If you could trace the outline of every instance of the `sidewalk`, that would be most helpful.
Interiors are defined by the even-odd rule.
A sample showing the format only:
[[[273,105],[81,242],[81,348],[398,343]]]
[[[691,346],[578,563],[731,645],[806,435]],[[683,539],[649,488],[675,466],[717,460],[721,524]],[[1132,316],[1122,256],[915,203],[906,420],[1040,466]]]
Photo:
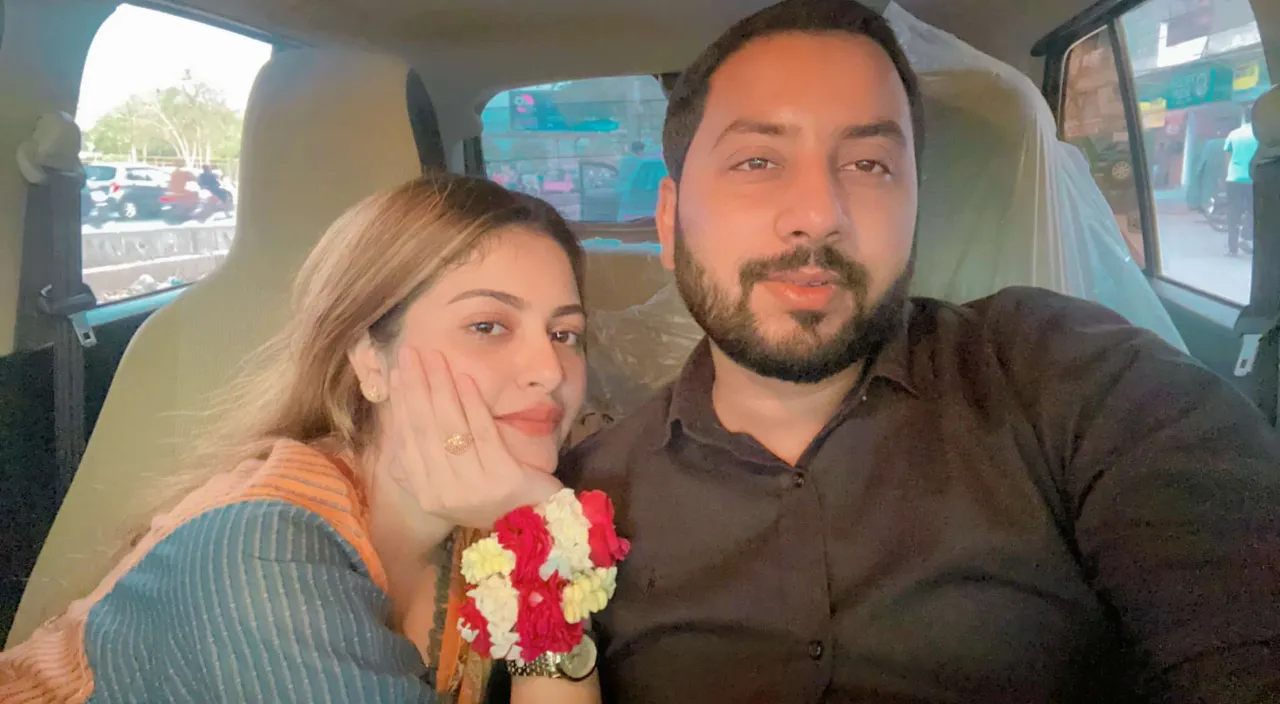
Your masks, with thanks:
[[[1227,253],[1227,233],[1214,230],[1201,213],[1189,210],[1179,198],[1162,198],[1157,201],[1158,235],[1163,276],[1167,278],[1242,305],[1247,304],[1250,296],[1252,273],[1252,258],[1245,254],[1232,257]]]

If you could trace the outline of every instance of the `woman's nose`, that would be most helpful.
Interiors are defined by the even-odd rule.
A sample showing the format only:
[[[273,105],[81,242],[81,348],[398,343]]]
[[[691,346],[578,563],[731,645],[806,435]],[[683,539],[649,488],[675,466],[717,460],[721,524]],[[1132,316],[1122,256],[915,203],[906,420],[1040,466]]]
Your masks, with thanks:
[[[557,388],[563,382],[565,375],[564,368],[554,342],[543,335],[537,341],[532,341],[521,350],[520,371],[520,386],[535,386],[550,390]]]

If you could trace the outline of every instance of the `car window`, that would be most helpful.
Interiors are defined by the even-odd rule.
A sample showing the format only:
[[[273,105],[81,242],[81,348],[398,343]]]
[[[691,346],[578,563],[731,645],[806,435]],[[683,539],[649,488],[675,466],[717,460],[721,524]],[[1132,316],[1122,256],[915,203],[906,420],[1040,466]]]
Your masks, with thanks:
[[[111,182],[122,171],[125,179],[81,192],[83,276],[102,304],[198,281],[223,262],[235,233],[234,194],[228,191],[226,200],[201,199],[198,191],[185,191],[178,197],[168,191],[171,168],[199,169],[210,163],[223,174],[226,185],[239,170],[243,113],[254,78],[272,53],[270,44],[223,29],[150,9],[121,4],[100,28],[87,54],[76,118],[83,135],[82,159],[88,179]]]
[[[116,169],[112,167],[100,165],[93,165],[91,164],[84,167],[87,179],[99,181],[111,180],[115,177]]]
[[[1123,15],[1119,21],[1075,45],[1067,56],[1062,110],[1064,138],[1082,148],[1093,166],[1094,177],[1108,197],[1131,247],[1153,274],[1238,305],[1249,303],[1252,274],[1252,187],[1250,166],[1258,145],[1248,121],[1254,101],[1272,87],[1257,23],[1248,0],[1150,0]],[[1158,257],[1142,258],[1143,228],[1138,215],[1137,181],[1133,179],[1134,149],[1126,123],[1121,92],[1122,81],[1131,88],[1137,103],[1141,145],[1147,163],[1146,182],[1154,208],[1146,239],[1158,248]]]
[[[506,187],[538,195],[553,204],[566,219],[590,222],[616,222],[653,217],[650,201],[656,203],[657,186],[666,170],[662,165],[661,131],[667,103],[658,79],[652,76],[628,76],[578,80],[503,91],[490,100],[482,111],[484,164],[488,177]]]

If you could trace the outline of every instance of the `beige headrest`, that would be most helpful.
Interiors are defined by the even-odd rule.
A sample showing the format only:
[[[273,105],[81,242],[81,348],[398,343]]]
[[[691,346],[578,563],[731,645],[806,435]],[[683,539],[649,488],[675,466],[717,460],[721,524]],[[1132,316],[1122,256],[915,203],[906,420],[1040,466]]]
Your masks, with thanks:
[[[1044,103],[1035,104],[1020,90],[993,73],[973,70],[936,71],[921,76],[926,112],[927,139],[921,165],[922,180],[917,241],[917,266],[912,293],[960,302],[987,296],[1004,287],[1056,279],[1053,273],[1036,270],[1045,264],[1036,256],[1039,234],[1054,226],[1047,203],[1045,142],[1037,117]]]
[[[398,59],[349,51],[301,49],[278,53],[264,66],[254,85],[245,121],[237,232],[225,265],[151,317],[133,339],[119,367],[77,475],[38,559],[8,641],[19,642],[44,620],[62,611],[70,601],[88,593],[107,571],[126,534],[140,525],[164,480],[183,469],[183,450],[203,426],[208,395],[224,386],[239,362],[278,331],[288,316],[289,291],[298,268],[329,224],[343,211],[372,192],[410,180],[421,173],[406,97],[409,67]]]

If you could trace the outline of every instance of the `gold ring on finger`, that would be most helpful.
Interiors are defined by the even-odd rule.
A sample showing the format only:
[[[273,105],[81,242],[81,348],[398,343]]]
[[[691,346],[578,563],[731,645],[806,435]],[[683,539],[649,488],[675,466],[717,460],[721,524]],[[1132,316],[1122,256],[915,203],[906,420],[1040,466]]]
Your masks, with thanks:
[[[473,443],[473,438],[470,434],[464,433],[454,433],[444,440],[444,450],[451,455],[457,456],[463,454],[469,450]]]

